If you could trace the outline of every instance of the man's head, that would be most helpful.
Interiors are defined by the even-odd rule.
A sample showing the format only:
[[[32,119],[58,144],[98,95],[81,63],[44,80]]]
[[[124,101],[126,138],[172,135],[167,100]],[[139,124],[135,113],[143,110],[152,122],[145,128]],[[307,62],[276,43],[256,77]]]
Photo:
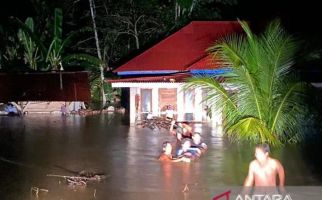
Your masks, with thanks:
[[[170,142],[167,141],[163,143],[162,146],[162,151],[166,154],[171,154],[172,150],[172,146]]]
[[[269,155],[270,149],[268,144],[264,143],[265,144],[260,144],[256,146],[255,151],[255,155],[256,159],[260,162],[263,162],[267,160],[265,159],[267,159]]]
[[[201,135],[199,133],[195,132],[192,136],[192,141],[193,139],[194,144],[199,145],[201,142]]]

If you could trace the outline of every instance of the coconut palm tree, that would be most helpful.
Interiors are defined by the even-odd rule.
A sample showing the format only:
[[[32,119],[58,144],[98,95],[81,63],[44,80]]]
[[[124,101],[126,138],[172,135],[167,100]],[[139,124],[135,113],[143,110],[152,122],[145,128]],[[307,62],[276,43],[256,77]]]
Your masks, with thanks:
[[[91,92],[92,100],[94,101],[98,101],[102,102],[104,107],[106,100],[106,96],[107,96],[109,92],[104,88],[106,88],[108,84],[104,80],[102,81],[101,75],[101,71],[100,66],[104,65],[104,61],[94,56],[87,54],[80,53],[76,54],[72,54],[68,55],[63,58],[63,64],[66,66],[73,66],[71,67],[80,66],[89,71],[89,79],[91,87]],[[101,92],[104,91],[104,93]]]
[[[251,31],[246,22],[240,22],[240,23],[246,34],[242,35],[233,35],[223,39],[208,49],[213,56],[222,63],[223,67],[228,67],[232,70],[226,75],[225,87],[221,84],[211,77],[192,77],[185,87],[190,88],[198,87],[209,91],[207,99],[211,104],[222,108],[225,118],[225,122],[226,134],[233,140],[237,140],[246,139],[255,142],[266,142],[277,145],[287,141],[298,141],[300,137],[298,126],[300,123],[298,116],[304,110],[302,101],[304,85],[293,75],[291,67],[294,63],[294,56],[297,49],[296,41],[282,29],[279,21],[273,21],[262,34],[256,35]],[[231,88],[230,92],[225,88]]]

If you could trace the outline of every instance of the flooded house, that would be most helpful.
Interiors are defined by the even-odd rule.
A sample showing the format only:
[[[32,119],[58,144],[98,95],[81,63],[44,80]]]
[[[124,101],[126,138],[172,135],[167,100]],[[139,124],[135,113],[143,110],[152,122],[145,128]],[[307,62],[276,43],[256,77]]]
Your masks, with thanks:
[[[212,120],[212,124],[221,125],[222,118],[222,114],[219,108],[212,107],[210,112],[206,101],[204,101],[207,96],[207,92],[200,89],[188,90],[183,90],[183,86],[187,78],[201,74],[214,77],[220,82],[224,82],[224,74],[230,68],[224,67],[207,53],[208,48],[223,37],[235,33],[239,33],[243,30],[237,21],[194,21],[179,30],[119,67],[114,71],[122,78],[114,80],[108,80],[114,88],[129,88],[130,119],[130,123],[134,123],[150,114],[154,116],[164,116],[166,110],[169,105],[174,109],[175,118],[179,121],[203,122]],[[210,119],[207,113],[212,113],[212,118]]]

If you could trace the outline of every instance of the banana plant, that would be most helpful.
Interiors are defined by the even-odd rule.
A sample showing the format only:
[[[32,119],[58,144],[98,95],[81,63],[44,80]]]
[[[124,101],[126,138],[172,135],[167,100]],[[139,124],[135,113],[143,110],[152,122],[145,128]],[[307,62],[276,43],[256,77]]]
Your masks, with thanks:
[[[33,30],[33,23],[31,19],[27,19],[26,23],[21,22],[19,19],[16,19],[20,28],[19,31],[19,35],[21,35],[23,40],[27,39],[24,42],[28,48],[25,48],[26,54],[30,54],[30,46],[37,50],[37,54],[39,50],[40,59],[46,63],[46,67],[42,66],[42,70],[62,70],[62,62],[64,55],[64,51],[67,46],[71,43],[72,39],[78,32],[72,32],[68,34],[66,38],[63,38],[62,30],[63,20],[63,16],[61,8],[55,8],[54,21],[52,28],[53,29],[52,38],[49,44],[49,47],[45,47],[47,46]]]
[[[53,35],[52,39],[48,48],[46,46],[27,24],[18,21],[21,28],[21,32],[30,38],[39,49],[42,60],[44,60],[46,67],[43,67],[42,70],[57,70],[61,71],[64,70],[63,66],[71,66],[80,65],[90,71],[90,80],[91,85],[92,97],[96,97],[102,101],[106,98],[104,93],[98,94],[97,96],[97,91],[100,90],[102,91],[107,83],[101,80],[102,74],[100,70],[101,66],[105,65],[103,61],[96,57],[92,56],[88,54],[65,54],[64,50],[71,42],[74,36],[76,36],[79,32],[88,31],[88,29],[83,29],[77,32],[68,33],[67,37],[63,38],[62,29],[63,21],[63,17],[62,10],[58,8],[55,9],[53,28]],[[62,78],[60,78],[61,86],[62,90]]]
[[[63,70],[62,63],[64,49],[70,41],[74,34],[73,33],[68,35],[65,39],[62,38],[62,34],[63,16],[62,10],[60,8],[56,8],[55,10],[54,19],[53,34],[53,38],[48,49],[46,57],[46,61],[49,65],[48,69],[55,70]]]
[[[34,41],[29,35],[29,34],[24,31],[21,29],[19,29],[18,34],[19,41],[20,41],[24,49],[24,60],[26,64],[29,64],[29,67],[34,70],[38,70],[37,69],[38,62],[40,58],[39,53],[39,49],[37,45]],[[29,17],[29,18],[26,19],[25,24],[33,34],[34,32],[34,23],[33,19]]]

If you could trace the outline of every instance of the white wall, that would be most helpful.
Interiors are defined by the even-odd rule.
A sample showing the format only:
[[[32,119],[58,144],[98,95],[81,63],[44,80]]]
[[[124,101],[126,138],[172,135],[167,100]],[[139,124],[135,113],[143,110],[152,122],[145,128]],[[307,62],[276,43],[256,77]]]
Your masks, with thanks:
[[[158,116],[160,111],[159,104],[159,88],[177,88],[177,108],[178,116],[177,120],[180,121],[184,120],[185,107],[184,102],[184,93],[182,89],[182,83],[112,83],[112,87],[130,87],[130,123],[133,124],[135,123],[136,114],[135,105],[135,95],[138,94],[141,96],[140,93],[141,88],[148,89],[152,89],[152,111],[154,115]],[[195,109],[194,111],[195,121],[202,121],[203,109],[202,102],[202,89],[195,89],[195,103],[194,105]],[[212,118],[211,120],[213,125],[217,127],[222,127],[222,112],[221,108],[217,108],[213,107],[212,110]]]
[[[182,121],[184,117],[184,93],[181,86],[177,88],[177,121]]]
[[[201,123],[202,119],[203,110],[202,101],[202,90],[200,88],[196,88],[195,91],[195,111],[194,115],[195,117],[195,121],[200,121]]]
[[[130,89],[130,113],[129,111],[130,115],[130,124],[134,124],[135,122],[136,115],[135,100],[135,95],[139,93],[138,88],[133,87],[131,88]]]

